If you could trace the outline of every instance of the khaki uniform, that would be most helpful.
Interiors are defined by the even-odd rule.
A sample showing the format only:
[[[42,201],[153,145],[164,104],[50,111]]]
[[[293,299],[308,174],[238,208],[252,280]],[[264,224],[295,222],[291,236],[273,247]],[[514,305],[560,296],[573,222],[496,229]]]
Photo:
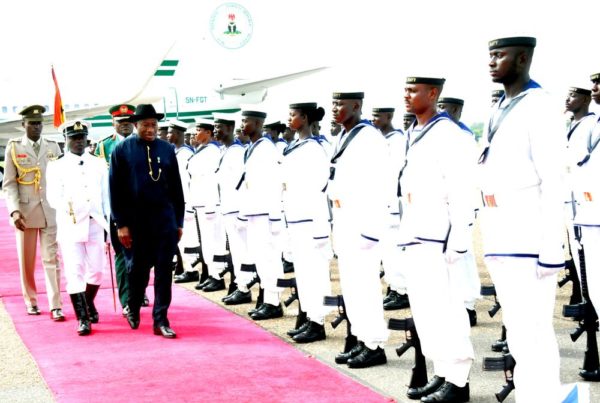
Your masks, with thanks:
[[[25,136],[10,140],[6,148],[5,161],[5,176],[3,184],[3,189],[6,199],[8,214],[18,210],[25,218],[27,227],[25,231],[16,230],[17,249],[21,279],[22,292],[27,306],[38,306],[37,293],[34,277],[35,260],[38,235],[40,240],[42,262],[45,272],[46,288],[50,309],[61,309],[60,288],[60,273],[57,252],[55,210],[51,208],[46,199],[46,179],[45,175],[47,163],[62,155],[58,143],[41,138],[39,141],[40,146],[37,156],[30,140]],[[14,220],[10,219],[11,225]]]

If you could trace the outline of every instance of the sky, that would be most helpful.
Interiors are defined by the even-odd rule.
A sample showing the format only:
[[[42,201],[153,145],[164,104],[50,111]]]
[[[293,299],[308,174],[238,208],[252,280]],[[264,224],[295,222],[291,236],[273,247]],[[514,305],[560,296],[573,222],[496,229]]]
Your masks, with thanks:
[[[466,99],[462,120],[470,125],[487,119],[491,91],[498,87],[489,80],[487,42],[498,37],[519,35],[536,36],[538,42],[530,75],[562,102],[570,85],[589,86],[589,75],[600,71],[600,52],[595,52],[593,16],[598,1],[578,0],[559,2],[437,0],[422,2],[372,0],[366,1],[317,0],[290,1],[240,0],[235,2],[245,7],[252,19],[252,35],[243,47],[233,50],[224,48],[212,38],[210,19],[212,13],[225,2],[212,0],[192,1],[121,1],[13,0],[3,5],[3,22],[0,26],[3,56],[0,65],[0,105],[42,103],[54,96],[49,66],[55,66],[64,102],[115,103],[136,92],[153,72],[171,45],[175,43],[172,52],[187,63],[186,83],[213,87],[236,78],[263,78],[269,75],[287,73],[313,67],[328,66],[329,70],[299,81],[270,89],[267,102],[274,115],[286,119],[288,103],[300,101],[316,101],[323,105],[329,118],[331,91],[365,91],[363,114],[369,118],[371,107],[392,106],[397,108],[396,124],[404,108],[403,91],[406,75],[441,76],[447,79],[443,95]]]

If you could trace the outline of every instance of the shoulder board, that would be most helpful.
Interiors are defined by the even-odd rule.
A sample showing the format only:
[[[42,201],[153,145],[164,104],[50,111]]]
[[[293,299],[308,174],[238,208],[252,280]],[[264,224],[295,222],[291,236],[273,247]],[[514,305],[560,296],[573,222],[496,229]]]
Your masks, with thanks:
[[[22,137],[17,137],[19,138],[13,138],[8,140],[8,143],[13,142],[20,142],[22,139]]]
[[[57,141],[50,139],[45,139],[45,141],[49,143],[53,143],[57,144]]]

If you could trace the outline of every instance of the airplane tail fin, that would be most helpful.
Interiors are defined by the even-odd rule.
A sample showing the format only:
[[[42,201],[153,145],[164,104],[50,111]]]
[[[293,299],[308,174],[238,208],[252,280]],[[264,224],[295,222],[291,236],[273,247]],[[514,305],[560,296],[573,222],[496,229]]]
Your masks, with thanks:
[[[147,80],[139,91],[130,99],[126,102],[131,104],[152,103],[160,101],[170,86],[174,86],[171,79],[175,74],[180,62],[180,59],[172,57],[171,52],[175,44],[174,42],[169,48],[154,72]]]

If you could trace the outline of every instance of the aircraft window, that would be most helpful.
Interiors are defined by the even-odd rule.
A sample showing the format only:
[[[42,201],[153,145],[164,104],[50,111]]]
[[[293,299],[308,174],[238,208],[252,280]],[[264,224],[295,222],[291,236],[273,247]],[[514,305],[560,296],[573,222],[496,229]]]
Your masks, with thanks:
[[[12,107],[13,113],[16,113],[18,108],[17,106],[14,106]]]
[[[6,106],[2,106],[2,113],[6,113],[4,114],[8,113],[8,108]]]
[[[76,108],[79,108],[79,104],[76,104],[75,103],[74,108],[78,109]]]

